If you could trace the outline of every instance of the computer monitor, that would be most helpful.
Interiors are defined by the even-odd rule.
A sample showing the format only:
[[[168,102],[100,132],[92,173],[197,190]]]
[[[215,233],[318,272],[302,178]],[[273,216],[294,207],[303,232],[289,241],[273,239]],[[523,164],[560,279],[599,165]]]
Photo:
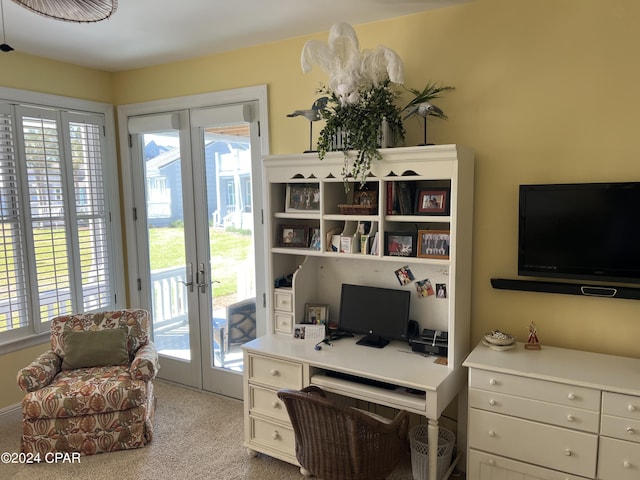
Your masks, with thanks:
[[[356,334],[366,334],[357,344],[380,348],[386,346],[390,340],[407,340],[407,327],[409,319],[410,301],[410,291],[359,285],[343,284],[341,291],[339,326],[341,330]]]

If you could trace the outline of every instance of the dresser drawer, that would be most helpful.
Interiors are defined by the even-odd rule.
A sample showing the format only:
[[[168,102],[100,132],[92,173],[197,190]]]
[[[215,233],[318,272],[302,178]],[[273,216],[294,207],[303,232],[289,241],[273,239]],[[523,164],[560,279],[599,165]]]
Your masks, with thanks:
[[[250,412],[260,414],[285,422],[289,422],[289,417],[285,405],[277,396],[277,391],[253,385],[249,385],[249,404]]]
[[[490,391],[471,388],[469,392],[469,407],[480,409],[523,418],[531,420],[594,433],[598,433],[600,418],[599,412],[534,400]]]
[[[526,462],[540,465],[553,469],[590,478],[595,478],[598,439],[596,435],[538,423],[476,409],[470,409],[468,439],[469,447]]]
[[[469,459],[468,478],[472,480],[494,480],[498,479],[505,480],[509,479],[532,480],[585,480],[584,477],[568,474],[521,462],[516,461],[499,456],[478,451],[472,449],[469,452]]]
[[[592,389],[553,382],[522,377],[476,369],[471,369],[469,375],[469,383],[470,387],[547,402],[600,412],[600,391]]]
[[[280,289],[275,289],[274,294],[274,309],[279,311],[293,313],[293,295],[292,291],[284,291]]]
[[[257,443],[282,453],[295,457],[295,435],[291,427],[250,416],[250,441]]]
[[[598,478],[601,480],[638,480],[640,477],[640,444],[603,437],[600,440],[598,470]]]
[[[302,365],[298,363],[292,362],[266,357],[254,355],[250,355],[248,369],[249,382],[257,382],[276,389],[285,388],[298,389],[302,388]]]
[[[640,397],[608,392],[603,392],[603,406],[602,410],[604,414],[612,415],[640,421]]]
[[[601,434],[607,436],[629,441],[640,443],[640,420],[637,421],[619,417],[607,415],[602,416]]]
[[[293,331],[293,315],[276,311],[274,313],[274,325],[276,333],[280,333],[291,334]]]

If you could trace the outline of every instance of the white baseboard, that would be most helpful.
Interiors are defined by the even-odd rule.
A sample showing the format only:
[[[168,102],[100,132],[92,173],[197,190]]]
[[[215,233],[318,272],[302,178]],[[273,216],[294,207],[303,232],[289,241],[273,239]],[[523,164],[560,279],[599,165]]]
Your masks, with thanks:
[[[22,404],[19,403],[12,405],[0,409],[0,416],[10,415],[15,413],[21,409],[21,405]]]

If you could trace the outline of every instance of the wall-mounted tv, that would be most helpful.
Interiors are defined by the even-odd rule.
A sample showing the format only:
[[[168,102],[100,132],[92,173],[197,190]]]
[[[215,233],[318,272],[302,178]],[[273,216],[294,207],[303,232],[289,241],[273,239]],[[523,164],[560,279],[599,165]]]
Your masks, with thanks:
[[[519,192],[519,220],[518,275],[529,276],[553,277],[568,279],[593,280],[640,283],[640,182],[619,183],[589,183],[567,184],[521,185]]]
[[[390,340],[407,340],[406,336],[409,318],[410,304],[410,292],[406,290],[401,290],[360,285],[342,284],[341,293],[339,327],[343,331],[359,334],[366,334],[356,344],[380,348],[388,344]]]

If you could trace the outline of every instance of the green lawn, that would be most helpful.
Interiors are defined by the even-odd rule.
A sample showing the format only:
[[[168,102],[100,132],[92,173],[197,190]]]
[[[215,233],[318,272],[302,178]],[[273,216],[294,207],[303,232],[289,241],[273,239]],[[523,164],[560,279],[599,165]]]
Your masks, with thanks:
[[[212,279],[218,283],[213,284],[213,292],[215,297],[225,296],[236,292],[238,270],[242,268],[242,262],[247,259],[251,247],[251,235],[231,232],[210,228],[210,249],[212,269]],[[150,259],[151,271],[161,269],[182,266],[187,262],[184,250],[184,230],[180,227],[174,228],[154,228],[149,230]],[[194,264],[194,275],[197,268]]]

